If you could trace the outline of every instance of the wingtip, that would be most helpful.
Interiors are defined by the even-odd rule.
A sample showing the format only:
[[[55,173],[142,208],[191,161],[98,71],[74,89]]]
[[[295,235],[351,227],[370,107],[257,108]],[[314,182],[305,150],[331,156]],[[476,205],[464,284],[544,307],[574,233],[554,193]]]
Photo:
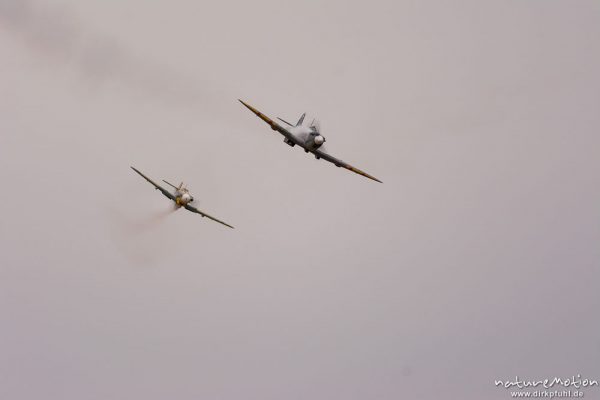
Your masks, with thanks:
[[[261,113],[255,108],[249,104],[245,102],[240,99],[238,99],[239,102],[245,106],[245,107],[258,116],[260,116]]]
[[[240,99],[238,99],[239,102],[254,113],[258,112],[251,106],[247,103]]]
[[[364,175],[364,176],[370,179],[379,183],[383,184],[384,183],[380,180],[374,177],[367,174]]]
[[[355,173],[365,177],[371,180],[381,183],[383,183],[382,181],[367,173],[363,171],[349,165],[347,165],[343,167]],[[340,165],[338,166],[342,166],[344,165]]]

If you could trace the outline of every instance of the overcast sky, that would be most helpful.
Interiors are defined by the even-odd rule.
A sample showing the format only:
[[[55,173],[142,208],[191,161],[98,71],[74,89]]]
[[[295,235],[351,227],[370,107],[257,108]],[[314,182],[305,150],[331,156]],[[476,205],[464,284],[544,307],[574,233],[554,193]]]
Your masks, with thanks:
[[[3,188],[0,204],[0,398],[13,400],[238,399],[508,399],[508,391],[494,387],[494,379],[535,378],[578,375],[600,380],[600,74],[600,2],[583,0],[399,1],[200,1],[0,0],[0,176]],[[268,115],[294,121],[304,112],[320,120],[330,153],[383,180],[379,184],[288,147],[276,133],[237,102],[240,97]],[[158,181],[186,182],[201,209],[237,227],[234,231],[173,206],[129,168],[131,164]],[[600,388],[591,388],[585,398],[600,398]]]

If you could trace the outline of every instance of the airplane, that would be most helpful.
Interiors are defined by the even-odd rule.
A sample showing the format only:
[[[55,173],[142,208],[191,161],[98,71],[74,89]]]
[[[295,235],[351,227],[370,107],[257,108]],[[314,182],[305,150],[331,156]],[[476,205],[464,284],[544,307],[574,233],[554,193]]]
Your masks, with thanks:
[[[162,181],[176,190],[173,194],[160,186],[154,182],[137,169],[131,166],[132,169],[155,187],[156,190],[160,190],[163,195],[164,195],[174,202],[176,209],[183,207],[192,212],[199,214],[203,217],[206,217],[233,229],[234,227],[205,213],[189,204],[195,200],[189,192],[187,188],[183,186],[183,181],[178,187],[164,180]]]
[[[339,167],[341,167],[368,178],[381,183],[382,181],[354,167],[349,164],[330,155],[323,151],[322,146],[326,139],[321,135],[319,127],[313,123],[308,127],[303,125],[305,113],[301,116],[295,126],[281,118],[277,118],[287,126],[278,123],[248,104],[243,101],[238,99],[242,104],[269,125],[274,130],[280,133],[284,136],[284,142],[293,148],[296,145],[300,146],[307,153],[312,153],[317,160],[321,158]]]

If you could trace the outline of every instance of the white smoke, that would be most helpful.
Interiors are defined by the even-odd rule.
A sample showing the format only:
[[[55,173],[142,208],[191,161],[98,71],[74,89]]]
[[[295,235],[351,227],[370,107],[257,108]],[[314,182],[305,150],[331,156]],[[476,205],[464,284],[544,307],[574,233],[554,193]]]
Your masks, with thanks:
[[[103,83],[107,81],[118,83],[137,93],[168,102],[183,102],[188,103],[201,100],[206,90],[200,90],[195,82],[184,77],[179,73],[135,55],[130,49],[126,48],[116,39],[86,29],[65,6],[50,6],[31,0],[0,0],[0,26],[13,34],[35,52],[52,60],[72,67],[87,79],[97,83]]]

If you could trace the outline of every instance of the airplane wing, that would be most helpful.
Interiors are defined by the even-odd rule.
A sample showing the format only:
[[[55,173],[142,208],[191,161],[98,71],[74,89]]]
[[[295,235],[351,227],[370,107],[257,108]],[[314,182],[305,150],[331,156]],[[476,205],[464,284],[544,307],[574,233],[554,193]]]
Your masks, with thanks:
[[[290,141],[303,147],[301,142],[295,137],[286,129],[275,121],[265,115],[253,107],[243,101],[238,99],[241,103],[270,126],[274,130],[280,133]]]
[[[381,183],[383,182],[374,177],[359,169],[354,167],[349,164],[330,155],[318,149],[315,150],[307,149],[312,153],[321,158],[327,161],[332,163],[338,167],[341,167],[360,175],[361,175],[377,182]]]
[[[145,175],[135,168],[131,166],[132,169],[150,183],[154,186],[156,190],[160,190],[163,195],[174,201],[176,200],[175,196],[165,189],[158,185]]]
[[[183,207],[190,211],[196,213],[200,214],[202,217],[206,217],[214,221],[222,224],[233,229],[234,229],[234,227],[226,223],[211,216],[207,214],[188,204],[187,204]]]

